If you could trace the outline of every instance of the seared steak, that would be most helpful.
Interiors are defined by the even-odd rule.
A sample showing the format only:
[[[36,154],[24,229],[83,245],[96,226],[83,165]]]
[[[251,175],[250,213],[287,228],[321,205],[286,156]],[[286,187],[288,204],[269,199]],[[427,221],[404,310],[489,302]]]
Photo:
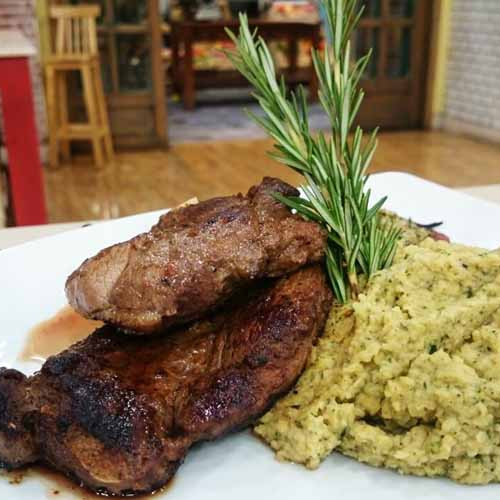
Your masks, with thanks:
[[[78,312],[87,317],[102,320],[134,333],[149,333],[163,330],[168,327],[202,317],[231,296],[237,290],[259,278],[280,276],[294,271],[306,264],[319,261],[323,255],[326,235],[318,225],[293,214],[272,196],[273,192],[295,197],[299,194],[296,189],[277,179],[265,178],[261,184],[250,189],[246,197],[241,195],[211,199],[201,203],[173,210],[164,215],[151,230],[128,241],[105,249],[83,263],[67,280],[66,291],[69,302]]]
[[[29,378],[14,370],[4,369],[0,372],[0,459],[6,467],[17,467],[40,459],[82,482],[93,490],[115,494],[129,494],[149,491],[159,487],[171,478],[191,445],[196,441],[216,438],[226,432],[246,425],[268,408],[275,398],[290,388],[303,369],[315,338],[322,329],[331,300],[331,294],[320,266],[307,267],[279,281],[270,280],[228,304],[227,308],[189,327],[182,327],[167,336],[136,337],[116,334],[113,327],[105,326],[83,341],[47,360],[40,372]]]

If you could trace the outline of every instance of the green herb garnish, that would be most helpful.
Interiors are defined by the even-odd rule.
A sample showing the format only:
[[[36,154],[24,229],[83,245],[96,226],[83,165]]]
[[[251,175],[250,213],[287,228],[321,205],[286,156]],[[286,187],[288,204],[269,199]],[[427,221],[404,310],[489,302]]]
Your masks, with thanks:
[[[357,0],[322,0],[327,16],[327,28],[332,36],[323,53],[313,50],[312,55],[319,86],[319,99],[330,120],[331,136],[320,133],[314,137],[310,132],[305,91],[301,85],[296,91],[288,91],[283,78],[277,79],[274,63],[265,41],[254,32],[250,32],[246,15],[240,14],[240,26],[238,36],[226,29],[237,49],[226,53],[229,59],[254,87],[254,95],[264,112],[264,117],[249,114],[275,141],[272,157],[302,174],[307,182],[302,188],[306,198],[276,196],[285,204],[307,218],[319,222],[328,232],[328,244],[326,254],[326,265],[333,289],[339,301],[344,302],[356,298],[359,292],[359,274],[369,277],[376,271],[391,265],[400,231],[393,226],[385,227],[380,221],[378,213],[386,198],[382,198],[370,207],[370,190],[366,188],[366,172],[374,153],[377,143],[375,130],[364,144],[362,130],[358,125],[352,135],[351,130],[364,95],[359,83],[371,55],[371,51],[357,61],[351,62],[350,40],[364,8],[357,9]]]

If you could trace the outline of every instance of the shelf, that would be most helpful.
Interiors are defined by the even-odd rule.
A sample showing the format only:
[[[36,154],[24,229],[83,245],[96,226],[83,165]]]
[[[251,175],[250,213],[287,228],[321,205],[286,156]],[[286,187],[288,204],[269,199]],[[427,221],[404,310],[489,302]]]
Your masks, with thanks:
[[[114,24],[116,25],[103,24],[98,27],[98,33],[134,34],[142,34],[150,32],[147,22],[143,24]]]

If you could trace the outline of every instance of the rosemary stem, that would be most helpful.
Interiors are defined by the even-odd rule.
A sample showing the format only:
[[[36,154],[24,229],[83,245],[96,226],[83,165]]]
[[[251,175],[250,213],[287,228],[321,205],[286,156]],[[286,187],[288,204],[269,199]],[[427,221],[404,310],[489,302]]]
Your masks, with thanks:
[[[351,61],[350,39],[364,7],[358,8],[358,0],[321,0],[327,15],[327,30],[332,35],[323,54],[313,49],[312,57],[319,84],[318,98],[330,120],[331,135],[311,135],[308,121],[305,91],[301,86],[295,91],[289,91],[281,80],[277,80],[274,62],[265,41],[250,30],[246,15],[240,13],[240,27],[238,35],[226,30],[236,47],[235,51],[226,52],[233,65],[243,74],[254,87],[254,94],[264,112],[264,117],[253,117],[275,141],[272,157],[304,175],[303,198],[275,196],[281,201],[301,215],[322,225],[328,234],[328,245],[326,253],[326,266],[336,298],[342,302],[358,298],[360,287],[359,274],[369,275],[391,264],[399,233],[395,228],[380,226],[378,212],[386,199],[370,203],[370,191],[366,189],[366,172],[376,146],[376,130],[372,135],[366,147],[362,145],[362,130],[358,126],[352,135],[352,127],[364,97],[359,82],[366,67],[370,53],[356,61]]]

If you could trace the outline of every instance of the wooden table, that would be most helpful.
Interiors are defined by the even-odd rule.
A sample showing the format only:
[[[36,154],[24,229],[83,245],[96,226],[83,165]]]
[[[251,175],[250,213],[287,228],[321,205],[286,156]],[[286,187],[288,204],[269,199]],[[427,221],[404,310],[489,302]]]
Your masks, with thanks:
[[[172,74],[175,86],[182,94],[183,104],[186,109],[193,109],[195,105],[195,90],[199,88],[246,85],[246,80],[236,71],[218,70],[195,70],[193,62],[193,44],[200,42],[228,41],[228,37],[225,31],[226,26],[234,32],[238,30],[239,20],[222,20],[220,21],[192,21],[172,22],[171,27],[172,59]],[[299,68],[297,63],[298,53],[298,40],[303,39],[310,40],[313,47],[318,48],[320,41],[320,22],[277,21],[254,19],[249,19],[250,29],[258,28],[258,32],[266,41],[277,40],[286,40],[288,44],[288,66],[283,72],[287,82],[291,84],[309,82],[310,96],[315,97],[317,93],[317,82],[312,63],[308,68]],[[180,51],[182,45],[185,54],[181,60]]]
[[[0,30],[0,89],[3,115],[4,133],[8,156],[8,165],[10,192],[13,208],[14,224],[19,225],[27,225],[42,224],[47,222],[38,139],[36,128],[30,71],[28,62],[30,57],[36,53],[34,48],[22,34],[15,30]]]

